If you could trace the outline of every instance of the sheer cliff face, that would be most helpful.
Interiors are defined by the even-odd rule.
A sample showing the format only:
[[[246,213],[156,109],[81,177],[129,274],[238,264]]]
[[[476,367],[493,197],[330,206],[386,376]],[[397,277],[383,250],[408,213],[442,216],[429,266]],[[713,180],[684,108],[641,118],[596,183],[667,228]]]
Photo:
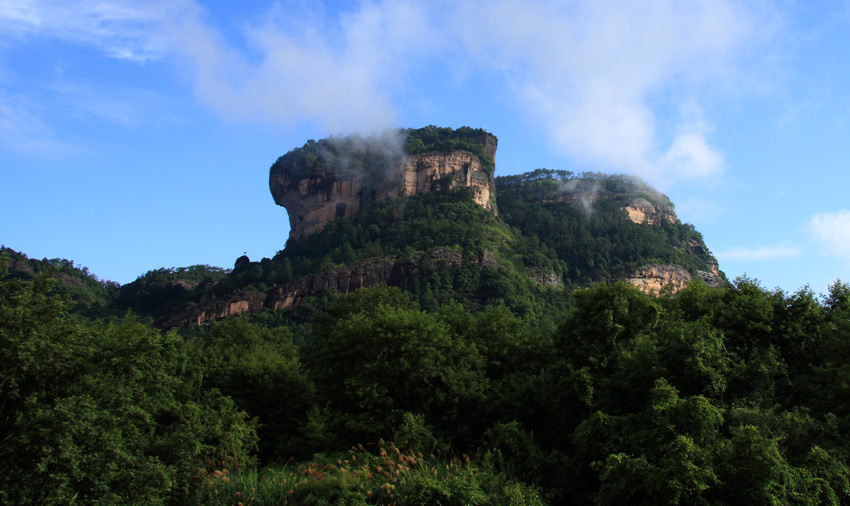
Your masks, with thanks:
[[[375,200],[413,195],[417,193],[460,187],[470,188],[475,202],[496,215],[494,179],[481,165],[478,156],[466,151],[454,151],[449,153],[436,152],[422,153],[405,157],[390,165],[380,177],[366,180],[362,171],[335,172],[324,170],[301,177],[296,176],[295,167],[273,167],[270,176],[270,189],[276,203],[286,208],[290,218],[290,239],[317,232],[330,221],[340,217],[354,215],[360,208],[364,199]],[[495,145],[491,155],[495,160]]]
[[[663,264],[649,264],[641,267],[631,274],[624,277],[626,281],[646,293],[654,295],[658,295],[667,290],[670,294],[674,294],[687,287],[690,282],[694,277],[690,272],[680,266]],[[723,286],[725,282],[721,276],[716,263],[711,263],[708,271],[697,271],[697,277],[710,286],[717,287]]]
[[[654,204],[643,198],[636,198],[629,206],[625,207],[628,217],[632,222],[640,224],[645,223],[652,225],[657,225],[664,221],[674,225],[677,221],[677,217],[672,206]]]

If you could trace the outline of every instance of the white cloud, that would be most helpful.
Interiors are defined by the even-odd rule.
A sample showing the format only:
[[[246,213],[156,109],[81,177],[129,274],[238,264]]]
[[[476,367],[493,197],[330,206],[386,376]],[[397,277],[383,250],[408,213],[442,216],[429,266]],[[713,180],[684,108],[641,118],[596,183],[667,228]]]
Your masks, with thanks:
[[[760,261],[789,259],[798,258],[802,254],[800,247],[787,243],[783,243],[779,245],[771,246],[736,247],[717,253],[716,256],[719,261]]]
[[[754,60],[741,57],[759,50],[771,28],[771,11],[731,0],[628,2],[616,0],[487,0],[417,2],[410,0],[363,0],[345,11],[330,13],[320,6],[313,9],[294,3],[275,4],[263,17],[263,21],[244,26],[248,50],[230,40],[206,18],[205,9],[191,0],[154,1],[124,0],[14,0],[0,8],[0,29],[20,34],[49,36],[98,48],[110,57],[139,61],[174,56],[201,101],[228,118],[289,124],[311,123],[331,133],[350,130],[373,131],[395,124],[403,91],[418,86],[416,72],[428,63],[441,62],[439,69],[458,68],[450,79],[486,71],[510,90],[533,121],[544,125],[552,142],[566,154],[599,169],[633,173],[657,185],[676,180],[710,178],[724,172],[724,154],[712,144],[710,122],[701,116],[702,105],[713,98],[717,84],[747,72]]]
[[[111,57],[137,61],[143,61],[160,57],[165,49],[165,42],[156,29],[157,14],[164,4],[157,2],[137,2],[129,0],[102,1],[98,0],[7,0],[0,8],[0,33],[28,36],[50,37],[96,47]]]
[[[38,24],[39,18],[36,7],[35,2],[28,0],[23,0],[19,1],[10,1],[0,4],[0,20],[3,20],[4,24],[21,27]]]
[[[245,27],[245,35],[252,51],[250,55],[237,49],[214,28],[204,22],[197,9],[186,8],[180,17],[164,20],[174,54],[188,70],[198,96],[205,103],[230,118],[288,124],[313,123],[331,132],[358,130],[368,132],[395,126],[397,110],[391,101],[395,91],[406,83],[407,70],[416,63],[417,57],[433,47],[427,8],[418,2],[402,1],[388,1],[380,3],[363,2],[356,11],[329,18],[319,11],[280,12],[280,8],[272,8],[265,22]]]
[[[705,121],[689,117],[698,97],[710,96],[717,82],[737,73],[746,64],[741,57],[770,29],[770,18],[741,3],[721,0],[634,2],[607,0],[580,0],[568,3],[542,1],[531,4],[523,0],[500,0],[484,2],[464,2],[459,19],[476,19],[476,29],[458,34],[469,49],[498,68],[510,70],[518,84],[518,93],[533,114],[547,125],[553,142],[571,156],[601,165],[605,169],[635,173],[655,183],[668,178],[706,178],[722,173],[725,167],[723,154],[711,144]],[[680,110],[680,123],[666,130],[657,124],[659,97],[687,97],[680,106],[663,98],[661,106]]]
[[[725,168],[724,156],[709,145],[707,137],[708,129],[704,121],[700,120],[681,125],[671,145],[667,151],[655,164],[665,171],[677,175],[682,178],[695,179],[705,179],[721,174]]]
[[[823,253],[829,255],[838,257],[846,260],[850,260],[850,211],[846,210],[842,210],[834,213],[823,213],[813,216],[806,227],[808,232],[813,239],[824,247]]]

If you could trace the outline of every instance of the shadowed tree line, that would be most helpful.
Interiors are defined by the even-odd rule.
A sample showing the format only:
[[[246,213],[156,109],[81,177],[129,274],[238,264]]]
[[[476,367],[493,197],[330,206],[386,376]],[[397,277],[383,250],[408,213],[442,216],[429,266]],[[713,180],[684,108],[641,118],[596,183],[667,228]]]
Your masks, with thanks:
[[[287,324],[259,314],[179,334],[157,331],[131,314],[108,322],[74,315],[67,296],[53,293],[50,272],[27,280],[7,275],[0,283],[0,486],[4,504],[568,504],[848,504],[850,404],[850,287],[838,282],[821,298],[805,289],[792,294],[767,290],[751,279],[738,279],[727,288],[711,288],[697,281],[673,297],[651,297],[621,282],[599,284],[573,292],[572,303],[551,329],[517,315],[503,302],[472,310],[452,300],[429,309],[400,288],[375,287],[332,299],[314,308],[310,324]]]

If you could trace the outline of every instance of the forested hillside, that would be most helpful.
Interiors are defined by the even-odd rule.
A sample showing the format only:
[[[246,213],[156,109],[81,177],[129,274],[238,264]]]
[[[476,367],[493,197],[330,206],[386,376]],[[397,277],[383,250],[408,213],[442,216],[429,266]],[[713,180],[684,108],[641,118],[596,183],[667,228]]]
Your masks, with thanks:
[[[369,264],[392,264],[404,272],[381,282],[402,288],[427,310],[454,300],[474,310],[502,302],[518,316],[533,318],[549,328],[568,305],[571,290],[595,282],[623,279],[641,266],[655,264],[672,265],[695,276],[717,267],[699,233],[689,224],[663,222],[653,225],[635,223],[627,218],[624,207],[637,198],[667,199],[638,181],[626,177],[539,170],[525,175],[495,178],[500,216],[495,216],[476,204],[464,188],[378,201],[353,216],[334,219],[319,232],[290,240],[275,257],[254,261],[242,256],[227,273],[204,266],[154,271],[121,288],[111,307],[159,318],[184,308],[203,307],[247,291],[265,294],[268,308],[274,294],[305,290],[303,280],[314,277],[312,284],[331,285],[308,295],[332,296],[346,287],[337,286],[340,271],[347,277],[371,275]]]
[[[64,295],[50,295],[52,279],[43,275],[27,280],[6,276],[0,283],[1,391],[0,487],[4,504],[502,504],[847,504],[848,498],[850,311],[850,287],[837,282],[823,300],[806,290],[791,294],[767,290],[744,278],[725,288],[710,288],[698,281],[674,296],[651,297],[620,281],[574,291],[571,307],[553,330],[546,331],[498,304],[474,311],[452,301],[426,310],[399,288],[376,287],[357,291],[315,311],[308,331],[247,317],[199,328],[187,334],[163,333],[130,315],[107,324],[74,315]]]
[[[54,292],[68,295],[74,302],[77,311],[90,315],[102,315],[112,303],[120,287],[117,283],[99,279],[85,267],[75,265],[74,261],[59,258],[49,259],[45,258],[41,260],[31,259],[25,254],[3,246],[0,249],[0,255],[7,257],[8,275],[17,279],[30,280],[45,272],[50,272],[59,280],[54,285]]]
[[[0,260],[0,503],[12,505],[506,505],[749,504],[850,505],[850,286],[837,280],[828,293],[769,291],[751,279],[726,280],[698,231],[678,220],[668,198],[633,177],[540,169],[520,175],[494,178],[498,214],[475,200],[470,189],[437,184],[417,194],[370,200],[351,215],[339,214],[316,230],[291,238],[277,255],[256,262],[243,255],[228,269],[204,265],[156,269],[123,286],[105,282],[68,260],[34,260],[4,247]],[[480,130],[427,127],[406,138],[406,151],[470,149],[489,169],[496,139]],[[325,166],[331,143],[338,162],[347,139],[313,143],[316,171]],[[650,271],[675,274],[655,280],[658,291],[636,281]]]
[[[648,271],[672,271],[672,275],[645,282],[646,290],[678,290],[697,277],[717,286],[726,282],[701,235],[692,226],[679,222],[667,197],[633,177],[539,169],[522,175],[497,177],[491,182],[498,213],[488,212],[471,196],[471,188],[436,185],[416,194],[359,202],[362,208],[353,215],[336,216],[316,232],[290,239],[274,257],[252,261],[246,256],[238,258],[230,269],[202,265],[153,269],[125,286],[103,282],[65,260],[49,261],[60,268],[57,290],[70,293],[80,309],[91,316],[120,316],[127,311],[156,320],[161,327],[201,324],[250,312],[294,308],[305,303],[316,304],[359,287],[386,284],[402,288],[427,311],[454,300],[475,311],[502,302],[515,314],[552,329],[568,305],[571,291],[594,282],[628,279],[638,284]],[[421,153],[471,151],[492,178],[497,138],[483,130],[463,127],[456,130],[431,126],[388,133],[376,138],[353,136],[310,141],[275,161],[272,172],[281,166],[323,175],[322,185],[330,184],[327,171],[381,174],[394,157]],[[48,261],[32,261],[11,250],[13,274],[26,277],[46,267]],[[273,317],[307,324],[310,318],[291,314]]]

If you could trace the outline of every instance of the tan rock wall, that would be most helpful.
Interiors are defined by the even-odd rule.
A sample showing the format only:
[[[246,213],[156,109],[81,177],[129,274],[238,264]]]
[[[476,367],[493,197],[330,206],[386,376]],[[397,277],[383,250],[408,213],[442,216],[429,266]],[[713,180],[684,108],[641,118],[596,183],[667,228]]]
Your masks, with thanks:
[[[657,225],[665,221],[674,225],[677,221],[677,217],[672,207],[654,204],[643,198],[637,198],[629,206],[625,207],[629,219],[635,223],[642,224]]]
[[[671,294],[677,293],[686,287],[693,278],[690,272],[680,266],[664,264],[651,264],[640,267],[624,280],[646,293],[656,295],[665,290],[670,290]],[[708,285],[718,287],[724,283],[715,264],[711,272],[703,271],[697,271],[697,276]]]
[[[353,215],[361,208],[364,187],[363,174],[359,172],[338,173],[322,170],[297,180],[291,179],[291,173],[296,171],[284,169],[270,172],[270,188],[276,203],[286,208],[290,219],[290,239],[319,231],[329,222],[340,217]],[[371,184],[369,191],[375,191],[374,199],[395,198],[445,188],[467,187],[471,189],[475,202],[494,214],[497,214],[493,177],[483,169],[477,156],[467,151],[455,151],[450,153],[430,152],[406,157],[390,168],[380,181]],[[487,147],[495,158],[495,142]]]
[[[225,299],[196,306],[187,310],[164,317],[156,322],[156,326],[161,328],[184,327],[201,325],[212,321],[232,318],[250,312],[263,309],[266,295],[261,292],[242,292]]]
[[[485,174],[477,156],[465,151],[456,151],[449,153],[424,153],[410,157],[401,168],[401,176],[402,184],[398,192],[391,192],[386,196],[412,195],[417,193],[434,191],[442,178],[454,176],[448,184],[448,188],[465,187],[473,189],[473,197],[476,202],[489,211],[495,214],[494,198],[492,178]]]
[[[381,285],[398,286],[405,280],[417,275],[421,267],[419,261],[411,259],[400,260],[393,258],[376,258],[355,263],[343,269],[328,271],[297,280],[272,289],[265,293],[257,292],[241,292],[229,298],[200,305],[162,318],[154,324],[159,327],[164,328],[196,326],[206,324],[213,320],[224,320],[267,308],[274,310],[283,310],[297,306],[308,298],[319,294],[333,287],[345,294],[360,288]],[[444,261],[452,265],[459,265],[462,260],[462,253],[458,251],[436,248],[426,252],[432,262]],[[480,258],[472,259],[472,263],[499,267],[492,255],[485,254]]]
[[[642,291],[649,294],[657,295],[666,289],[672,289],[673,293],[677,292],[686,287],[692,278],[689,272],[678,266],[654,264],[641,267],[626,279],[627,282],[633,285]]]

